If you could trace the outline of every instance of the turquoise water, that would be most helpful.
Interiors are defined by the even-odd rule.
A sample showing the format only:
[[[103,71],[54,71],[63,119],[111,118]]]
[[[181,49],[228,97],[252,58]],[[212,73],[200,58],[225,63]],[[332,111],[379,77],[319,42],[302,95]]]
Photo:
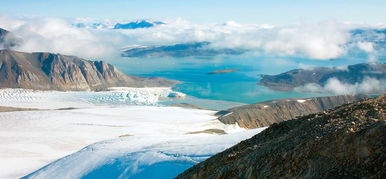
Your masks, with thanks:
[[[154,178],[165,178],[163,179],[171,178],[175,178],[179,174],[191,167],[195,164],[211,156],[212,155],[196,156],[175,156],[179,159],[174,159],[151,163],[147,164],[141,163],[135,160],[130,160],[131,154],[119,158],[111,159],[109,163],[105,164],[82,177],[82,179],[89,179],[102,178],[106,179],[123,178],[139,179]],[[190,160],[185,159],[190,157]]]
[[[156,76],[174,79],[184,82],[175,86],[174,89],[192,96],[203,99],[220,100],[244,103],[252,103],[281,98],[300,97],[309,97],[326,95],[328,94],[319,94],[292,92],[283,92],[273,91],[265,87],[257,85],[261,74],[277,74],[301,67],[314,66],[338,66],[354,64],[366,62],[366,58],[358,57],[347,57],[339,59],[329,60],[315,60],[303,58],[280,57],[266,56],[219,56],[211,58],[173,58],[169,57],[163,58],[120,58],[112,62],[120,69],[127,74],[142,76]],[[240,71],[219,74],[209,75],[209,72],[223,69],[240,69]]]

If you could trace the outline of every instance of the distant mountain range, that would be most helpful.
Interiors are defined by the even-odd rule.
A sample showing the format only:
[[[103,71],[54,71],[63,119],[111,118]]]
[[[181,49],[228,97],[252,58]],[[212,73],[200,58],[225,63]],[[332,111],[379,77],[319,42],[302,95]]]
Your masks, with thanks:
[[[312,83],[323,85],[331,78],[335,78],[341,81],[341,82],[353,84],[362,82],[366,77],[369,77],[380,80],[386,80],[386,64],[380,63],[363,63],[361,64],[350,65],[345,68],[338,68],[318,67],[311,69],[297,69],[276,75],[263,75],[261,79],[258,84],[264,86],[268,87],[275,90],[286,91],[292,90],[296,87]]]
[[[381,96],[375,99],[369,99],[345,105],[326,111],[275,124],[255,136],[211,157],[180,174],[176,179],[198,179],[209,178],[213,179],[232,178],[244,179],[261,178],[383,178],[386,174],[385,164],[386,158],[386,113],[386,96]]]
[[[210,45],[211,42],[203,41],[205,42],[197,42],[176,44],[156,46],[157,45],[149,46],[135,46],[124,50],[121,56],[128,57],[162,57],[166,56],[177,57],[200,56],[208,57],[218,55],[239,55],[245,53],[247,49],[216,48],[211,48]],[[386,51],[386,30],[378,29],[358,29],[350,31],[352,39],[345,44],[350,47],[350,54],[359,55],[363,55],[363,49],[361,50],[357,48],[358,43],[368,42],[372,44],[374,49],[381,52]],[[147,22],[141,23],[146,27],[152,27],[151,23]],[[129,23],[129,26],[134,25],[135,27],[138,23]]]
[[[125,23],[118,23],[114,24],[98,22],[87,22],[77,23],[73,25],[79,28],[102,29],[131,29],[150,28],[159,25],[165,24],[164,22],[158,21],[139,20],[137,21]]]
[[[153,27],[157,25],[165,24],[165,23],[160,21],[156,21],[152,22],[144,20],[142,20],[140,21],[130,22],[125,24],[117,23],[114,27],[114,29],[133,29],[144,28],[148,28]]]
[[[20,88],[44,90],[104,90],[110,87],[148,87],[171,86],[179,82],[161,78],[147,78],[125,75],[112,65],[106,63],[102,61],[89,61],[74,56],[70,56],[48,53],[26,53],[9,50],[0,50],[0,88]]]
[[[176,57],[201,56],[206,57],[204,56],[227,55],[239,55],[245,52],[244,50],[232,49],[213,49],[209,47],[210,42],[196,42],[192,43],[178,44],[173,45],[157,46],[140,46],[127,49],[122,53],[122,57],[162,57],[167,56]]]

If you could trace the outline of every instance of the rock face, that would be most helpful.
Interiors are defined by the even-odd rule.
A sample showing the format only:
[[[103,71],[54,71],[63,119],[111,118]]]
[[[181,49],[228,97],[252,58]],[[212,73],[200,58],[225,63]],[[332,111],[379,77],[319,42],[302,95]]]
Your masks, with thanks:
[[[323,85],[331,78],[335,78],[342,82],[347,83],[353,84],[362,82],[366,77],[374,78],[380,80],[386,80],[386,64],[380,63],[376,64],[370,63],[363,63],[361,64],[351,65],[344,69],[321,67],[307,70],[303,69],[298,69],[289,71],[281,74],[275,75],[263,75],[261,79],[258,84],[264,86],[268,87],[274,90],[285,91],[293,90],[295,87],[302,86],[309,83],[313,83]]]
[[[221,115],[218,118],[220,121],[226,124],[233,124],[237,123],[240,127],[247,128],[254,128],[265,127],[270,125],[274,123],[277,123],[293,119],[297,117],[314,113],[320,112],[324,110],[333,108],[341,105],[359,100],[367,97],[363,95],[358,95],[354,96],[350,95],[343,95],[341,96],[315,97],[313,98],[284,99],[268,101],[260,103],[251,104],[233,108],[226,110],[218,112],[217,115]]]
[[[68,56],[48,53],[26,53],[7,50],[0,50],[0,88],[20,88],[44,90],[103,90],[109,87],[143,87],[170,86],[175,84],[178,82],[161,78],[144,78],[125,75],[113,66],[101,61],[89,61],[72,56]]]
[[[220,178],[238,178],[242,179],[257,178],[371,178],[383,178],[386,174],[386,96],[382,96],[375,99],[369,99],[351,104],[347,104],[321,113],[310,115],[273,125],[250,139],[244,141],[200,163],[180,174],[177,178],[207,179]]]

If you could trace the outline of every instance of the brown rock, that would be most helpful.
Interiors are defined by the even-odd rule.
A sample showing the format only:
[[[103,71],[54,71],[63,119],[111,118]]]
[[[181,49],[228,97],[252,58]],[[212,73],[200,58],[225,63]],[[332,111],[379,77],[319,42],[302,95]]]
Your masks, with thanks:
[[[267,129],[251,138],[240,143],[200,163],[180,174],[177,178],[192,179],[207,179],[238,178],[242,179],[263,178],[338,178],[342,177],[349,178],[384,178],[386,171],[385,165],[386,157],[386,95],[373,99],[369,99],[345,105],[329,110],[325,113],[313,114],[277,124],[273,124]],[[355,128],[355,132],[348,132],[351,128]]]
[[[252,104],[233,108],[223,111],[221,111],[216,114],[221,115],[217,118],[222,122],[226,124],[233,124],[237,123],[240,127],[247,128],[254,128],[265,127],[275,123],[286,121],[297,117],[314,113],[320,112],[324,110],[333,108],[340,105],[356,101],[367,97],[363,95],[358,95],[354,96],[350,95],[343,95],[341,96],[337,96],[319,97],[309,98],[287,99],[275,100]]]
[[[106,63],[102,61],[90,61],[79,58],[78,57],[47,53],[26,53],[7,50],[0,50],[0,88],[22,88],[44,90],[104,90],[109,87],[148,87],[171,86],[179,82],[173,80],[169,80],[162,78],[145,78],[125,75],[112,65]]]

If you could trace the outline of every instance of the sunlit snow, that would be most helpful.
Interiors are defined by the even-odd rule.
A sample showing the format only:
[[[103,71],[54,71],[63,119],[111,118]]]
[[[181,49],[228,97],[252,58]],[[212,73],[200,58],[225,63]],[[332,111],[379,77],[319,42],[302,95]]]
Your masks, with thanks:
[[[97,177],[148,178],[171,178],[198,162],[235,144],[257,133],[263,129],[249,130],[240,128],[236,125],[226,125],[218,121],[214,115],[215,111],[170,107],[154,106],[160,97],[166,97],[173,91],[162,92],[152,89],[131,89],[129,93],[127,89],[114,89],[114,91],[100,92],[74,92],[40,91],[9,89],[0,90],[0,106],[29,107],[39,108],[43,110],[30,111],[8,112],[0,113],[0,140],[4,145],[0,145],[0,178],[14,178],[26,176],[33,178],[91,178]],[[208,129],[216,129],[225,130],[226,135],[201,133],[197,134],[186,134],[190,132],[204,131]],[[72,107],[78,109],[66,110],[52,110],[65,107]],[[118,99],[124,99],[126,103],[120,103]],[[133,90],[136,97],[126,97],[133,94]],[[140,101],[130,103],[130,99]],[[152,105],[146,107],[142,104]]]

